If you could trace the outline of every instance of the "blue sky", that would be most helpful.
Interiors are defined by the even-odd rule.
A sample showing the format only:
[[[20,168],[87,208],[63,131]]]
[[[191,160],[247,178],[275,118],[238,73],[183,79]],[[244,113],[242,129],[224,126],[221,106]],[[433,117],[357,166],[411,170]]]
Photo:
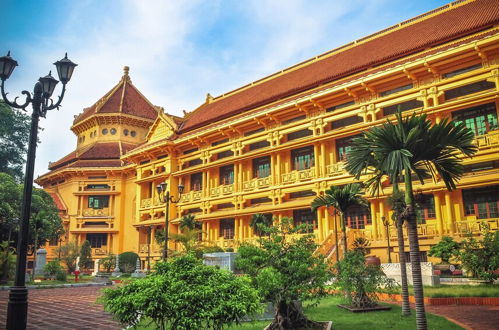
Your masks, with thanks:
[[[345,0],[217,1],[180,1],[100,0],[56,1],[0,0],[1,19],[0,24],[0,54],[10,51],[19,64],[6,86],[11,95],[19,95],[22,89],[31,89],[37,78],[54,69],[52,63],[61,58],[67,50],[70,59],[79,64],[71,81],[61,111],[49,113],[42,121],[41,143],[38,149],[35,176],[46,173],[48,162],[57,160],[76,148],[76,138],[69,130],[74,116],[95,102],[118,82],[124,65],[129,65],[132,81],[152,103],[164,107],[168,113],[181,115],[183,109],[191,111],[203,102],[208,92],[216,96],[339,46],[448,3],[448,1],[398,0]]]

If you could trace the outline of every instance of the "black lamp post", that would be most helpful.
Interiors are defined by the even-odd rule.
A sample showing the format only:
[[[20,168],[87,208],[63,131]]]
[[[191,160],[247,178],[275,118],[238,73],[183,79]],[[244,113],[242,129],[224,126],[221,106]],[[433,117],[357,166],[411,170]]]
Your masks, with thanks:
[[[167,191],[167,184],[168,183],[164,182],[157,185],[156,189],[157,189],[159,199],[161,203],[166,203],[165,218],[165,243],[163,249],[162,258],[165,262],[167,258],[168,238],[169,216],[169,204],[174,202],[174,204],[179,202],[184,189],[184,186],[181,184],[178,185],[178,189],[179,195],[177,199],[170,195],[169,191]]]
[[[63,85],[61,94],[55,104],[51,98],[53,92],[58,82],[50,73],[46,76],[39,79],[34,86],[33,94],[25,90],[21,92],[26,98],[25,102],[21,104],[17,103],[17,97],[12,101],[8,100],[4,87],[5,82],[10,76],[17,65],[17,61],[10,57],[10,51],[6,56],[0,57],[0,66],[1,94],[4,102],[11,107],[26,111],[26,107],[31,104],[33,109],[32,115],[23,192],[20,229],[18,236],[16,268],[14,286],[10,288],[7,315],[7,329],[26,329],[27,323],[28,293],[25,283],[27,248],[27,244],[32,193],[34,168],[36,149],[39,117],[45,117],[48,110],[58,109],[64,96],[67,82],[71,79],[74,69],[77,65],[69,60],[66,53],[65,58],[54,63],[58,72],[59,78]]]
[[[390,220],[388,219],[384,216],[381,217],[382,221],[382,222],[386,229],[387,245],[388,259],[388,263],[392,263],[391,256],[390,238],[389,233]]]

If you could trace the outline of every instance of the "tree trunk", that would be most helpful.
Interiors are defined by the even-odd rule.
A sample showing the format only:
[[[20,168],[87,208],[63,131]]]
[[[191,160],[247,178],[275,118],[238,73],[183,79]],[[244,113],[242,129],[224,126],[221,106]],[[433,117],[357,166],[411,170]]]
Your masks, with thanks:
[[[403,297],[402,306],[402,316],[408,316],[411,314],[409,300],[408,286],[406,264],[406,260],[404,244],[403,223],[403,219],[398,219],[397,227],[397,231],[399,252],[400,269],[401,275],[401,279],[402,299]]]
[[[275,317],[273,321],[270,325],[268,329],[271,330],[277,330],[300,329],[317,329],[320,327],[319,323],[309,320],[305,315],[302,307],[300,301],[295,301],[288,303],[281,301],[278,305],[276,311]]]
[[[339,253],[338,236],[337,218],[337,214],[335,212],[334,217],[334,223],[335,241],[335,248],[336,258],[336,262],[339,262]]]
[[[341,225],[343,236],[344,257],[345,256],[348,250],[347,238],[346,229],[345,214],[343,213],[341,213]]]
[[[424,305],[424,297],[422,280],[419,245],[417,229],[417,222],[413,202],[412,181],[410,169],[405,169],[405,200],[407,207],[405,216],[408,228],[411,264],[412,268],[413,284],[415,300],[416,314],[416,324],[418,330],[423,330],[427,329],[427,324]]]

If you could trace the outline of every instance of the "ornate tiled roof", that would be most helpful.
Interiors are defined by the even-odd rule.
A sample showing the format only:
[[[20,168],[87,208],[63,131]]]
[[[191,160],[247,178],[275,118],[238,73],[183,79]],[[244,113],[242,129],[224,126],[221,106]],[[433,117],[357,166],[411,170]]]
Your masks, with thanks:
[[[477,0],[475,1],[458,1],[369,36],[290,68],[234,91],[215,98],[207,98],[207,102],[188,115],[181,129],[181,133],[189,131],[217,121],[328,83],[355,73],[361,72],[371,67],[381,65],[471,34],[495,26],[499,21],[499,8],[497,0]]]
[[[89,118],[93,115],[100,114],[122,113],[123,114],[130,115],[150,120],[154,120],[157,116],[159,108],[151,104],[137,89],[132,83],[128,73],[130,68],[126,67],[124,69],[124,74],[119,83],[107,93],[100,100],[90,107],[83,110],[83,112],[74,119],[73,126],[75,126]]]

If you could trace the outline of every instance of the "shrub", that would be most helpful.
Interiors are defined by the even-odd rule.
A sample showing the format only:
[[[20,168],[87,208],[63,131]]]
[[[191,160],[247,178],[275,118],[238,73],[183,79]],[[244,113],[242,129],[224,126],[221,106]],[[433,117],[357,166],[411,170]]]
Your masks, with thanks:
[[[15,249],[11,247],[8,241],[4,241],[0,243],[0,283],[7,283],[8,280],[14,277],[15,271],[16,256],[15,255]]]
[[[44,267],[44,271],[46,275],[51,276],[56,276],[58,273],[63,271],[63,270],[58,259],[57,259],[47,263]]]
[[[69,273],[71,273],[75,271],[77,258],[79,255],[80,251],[80,247],[78,246],[76,242],[68,242],[68,243],[59,247],[54,251],[61,256],[60,259],[66,266]]]
[[[104,258],[100,259],[99,265],[101,265],[104,269],[106,273],[110,273],[115,267],[116,262],[116,258],[113,254],[109,254]]]
[[[428,255],[432,257],[436,257],[441,259],[442,263],[449,263],[449,260],[459,252],[460,244],[454,241],[452,237],[443,236],[440,242],[430,248]]]
[[[87,240],[85,240],[82,245],[81,247],[80,254],[79,267],[83,269],[88,269],[92,268],[93,264],[91,253],[92,253],[91,248],[90,242]]]
[[[269,227],[261,224],[258,229],[262,230],[262,235],[259,239],[259,246],[243,243],[238,250],[239,255],[236,259],[236,267],[250,276],[254,287],[258,289],[264,300],[272,302],[276,309],[274,319],[269,329],[283,329],[308,328],[317,326],[317,323],[307,319],[302,309],[301,301],[312,301],[311,305],[317,304],[320,298],[325,296],[325,284],[330,278],[323,256],[313,254],[317,246],[314,241],[314,236],[309,234],[311,226],[305,225],[294,227],[292,219],[284,218],[275,226]]]
[[[347,293],[346,297],[350,305],[357,308],[367,308],[376,306],[378,300],[377,293],[382,291],[389,292],[394,289],[395,283],[392,279],[387,278],[379,266],[366,264],[364,255],[359,251],[354,251],[347,252],[343,260],[339,261],[335,266],[337,279],[334,285],[341,290]]]
[[[153,274],[145,278],[136,280],[124,286],[105,290],[102,301],[107,311],[112,313],[117,320],[126,326],[136,326],[142,317],[149,319],[160,329],[220,329],[224,326],[239,322],[245,315],[252,314],[260,311],[260,305],[257,291],[251,287],[249,279],[245,277],[238,277],[227,271],[204,265],[192,255],[175,258],[170,262],[157,262]]]
[[[473,237],[472,233],[468,233],[465,239],[461,243],[461,249],[456,257],[462,264],[463,268],[471,272],[473,277],[489,281],[493,281],[498,276],[493,272],[499,268],[499,231],[494,232],[490,232],[488,225],[482,223],[482,240]]]
[[[131,273],[135,270],[136,266],[136,262],[139,257],[136,253],[132,252],[125,252],[119,255],[119,267],[121,272],[127,273]]]
[[[68,281],[67,280],[67,273],[63,270],[62,269],[60,270],[56,273],[56,280],[64,282]]]

